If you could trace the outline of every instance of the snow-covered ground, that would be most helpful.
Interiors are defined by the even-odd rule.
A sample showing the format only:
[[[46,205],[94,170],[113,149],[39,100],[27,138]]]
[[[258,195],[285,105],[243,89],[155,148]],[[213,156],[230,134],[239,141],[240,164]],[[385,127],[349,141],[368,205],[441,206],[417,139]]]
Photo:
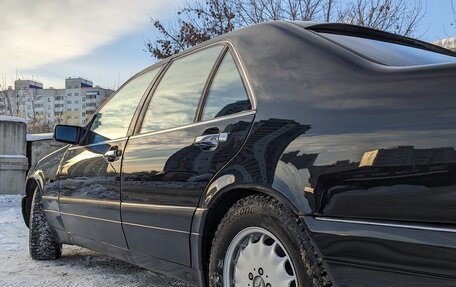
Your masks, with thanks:
[[[28,230],[23,222],[20,207],[20,195],[0,195],[0,286],[82,286],[150,286],[154,287],[163,286],[188,286],[184,284],[141,268],[80,247],[64,245],[62,258],[54,261],[33,261],[28,255]]]

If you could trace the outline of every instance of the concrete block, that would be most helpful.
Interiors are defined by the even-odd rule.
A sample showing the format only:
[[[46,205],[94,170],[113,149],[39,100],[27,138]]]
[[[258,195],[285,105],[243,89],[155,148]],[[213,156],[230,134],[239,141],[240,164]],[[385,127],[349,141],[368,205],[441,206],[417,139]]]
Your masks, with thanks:
[[[4,116],[0,116],[0,194],[24,194],[25,190],[25,179],[28,166],[28,161],[26,157],[26,122],[21,118]]]

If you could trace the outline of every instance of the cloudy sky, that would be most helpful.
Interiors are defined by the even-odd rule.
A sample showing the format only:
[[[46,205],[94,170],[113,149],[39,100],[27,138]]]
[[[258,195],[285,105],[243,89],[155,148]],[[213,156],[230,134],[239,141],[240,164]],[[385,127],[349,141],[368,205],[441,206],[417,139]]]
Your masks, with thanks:
[[[165,18],[174,13],[182,4],[184,0],[91,0],[0,0],[0,9],[2,16],[0,20],[0,81],[6,78],[7,84],[11,84],[14,78],[32,78],[43,82],[45,86],[62,87],[67,76],[79,76],[87,78],[102,86],[111,87],[118,86],[136,72],[152,63],[153,59],[144,51],[144,40],[152,36],[151,17]]]
[[[46,87],[63,87],[65,78],[80,76],[91,80],[97,85],[110,88],[118,87],[137,71],[152,64],[154,60],[144,51],[144,40],[153,37],[153,30],[150,21],[151,17],[167,20],[184,4],[185,0],[57,0],[0,0],[0,9],[2,16],[0,20],[0,83],[6,82],[10,86],[16,77],[42,81]],[[425,0],[424,5],[428,10],[417,34],[421,39],[432,41],[449,36],[456,36],[456,28],[450,26],[451,19],[450,0]]]

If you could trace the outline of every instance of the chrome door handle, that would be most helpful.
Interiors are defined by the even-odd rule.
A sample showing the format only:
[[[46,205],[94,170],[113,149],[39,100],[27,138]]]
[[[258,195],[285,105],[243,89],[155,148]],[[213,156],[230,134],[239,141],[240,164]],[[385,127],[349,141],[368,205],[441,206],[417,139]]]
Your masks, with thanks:
[[[228,139],[229,134],[227,133],[221,133],[217,134],[213,134],[205,135],[200,136],[195,139],[193,144],[198,147],[199,147],[204,151],[211,151],[215,150],[220,142],[226,142]]]
[[[117,149],[112,149],[110,150],[109,150],[105,153],[103,155],[106,160],[110,162],[113,162],[117,160],[121,155],[121,151]]]

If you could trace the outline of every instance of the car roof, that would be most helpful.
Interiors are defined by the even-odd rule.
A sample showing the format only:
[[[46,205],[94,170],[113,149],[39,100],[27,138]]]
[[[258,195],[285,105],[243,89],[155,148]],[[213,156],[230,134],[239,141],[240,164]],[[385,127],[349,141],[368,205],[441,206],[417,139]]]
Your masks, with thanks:
[[[350,24],[338,23],[325,23],[305,21],[287,21],[277,20],[275,21],[269,21],[253,25],[243,28],[221,35],[178,53],[155,63],[137,74],[168,62],[174,59],[193,52],[194,51],[218,42],[228,42],[233,43],[241,37],[256,37],[263,27],[277,28],[286,33],[287,30],[293,30],[297,27],[302,28],[300,32],[308,32],[312,31],[322,33],[327,33],[342,34],[351,36],[362,37],[392,42],[432,51],[456,57],[456,53],[452,51],[439,46],[435,45],[415,39],[386,32],[370,28]],[[253,43],[252,49],[256,46],[255,44],[261,45],[261,43]]]
[[[280,21],[270,21],[243,28],[217,37],[195,46],[187,50],[160,61],[143,71],[152,69],[175,59],[211,45],[219,43],[228,43],[234,50],[241,69],[246,78],[250,96],[258,103],[257,107],[272,97],[279,97],[291,99],[301,97],[304,90],[306,94],[316,91],[315,83],[326,83],[322,86],[318,86],[318,89],[330,89],[328,83],[338,82],[340,86],[354,75],[364,75],[366,71],[376,71],[388,69],[395,69],[370,61],[335,43],[318,34],[318,32],[329,32],[383,39],[404,44],[447,54],[449,52],[456,57],[454,53],[442,48],[413,39],[377,30],[348,24]],[[404,67],[396,70],[417,69],[414,67]]]

